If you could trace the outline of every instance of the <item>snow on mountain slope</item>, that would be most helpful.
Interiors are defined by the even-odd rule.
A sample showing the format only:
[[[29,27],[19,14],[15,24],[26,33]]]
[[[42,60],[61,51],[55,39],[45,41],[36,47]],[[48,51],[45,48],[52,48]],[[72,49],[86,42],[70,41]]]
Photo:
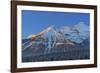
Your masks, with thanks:
[[[36,40],[37,40],[43,43],[47,44],[46,48],[50,48],[49,49],[55,46],[59,43],[63,45],[65,42],[67,46],[68,45],[74,45],[74,43],[78,43],[79,44],[83,42],[85,40],[89,38],[89,26],[85,24],[82,22],[81,22],[77,24],[72,26],[64,26],[60,27],[60,29],[53,26],[48,27],[36,35],[34,37],[36,38],[31,44],[30,46],[32,46],[32,44],[35,40],[36,43]],[[33,35],[32,37],[31,37],[27,39],[33,38]],[[23,44],[25,44],[24,42]],[[29,45],[28,46],[29,48]]]
[[[79,43],[80,43],[89,37],[89,26],[85,24],[82,22],[79,23],[71,27],[69,26],[65,26],[60,29],[60,32],[64,34],[62,35],[65,35],[66,38],[71,40],[72,41]]]

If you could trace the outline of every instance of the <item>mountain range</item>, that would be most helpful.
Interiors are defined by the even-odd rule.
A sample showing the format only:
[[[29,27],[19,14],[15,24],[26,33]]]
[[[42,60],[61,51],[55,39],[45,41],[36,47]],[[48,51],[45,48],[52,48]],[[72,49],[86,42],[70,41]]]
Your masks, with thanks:
[[[33,38],[28,36],[28,38],[22,40],[22,45],[23,43],[22,50],[22,57],[23,62],[36,61],[44,61],[59,60],[67,60],[74,59],[72,60],[77,59],[89,59],[89,51],[90,45],[89,47],[90,42],[89,37],[89,26],[85,24],[82,22],[79,23],[79,24],[71,26],[65,26],[58,28],[53,27],[55,26],[50,26],[48,27],[44,30],[38,34],[36,34],[40,36],[36,37],[34,41],[30,41],[30,39]],[[61,58],[59,57],[60,55],[61,57]]]

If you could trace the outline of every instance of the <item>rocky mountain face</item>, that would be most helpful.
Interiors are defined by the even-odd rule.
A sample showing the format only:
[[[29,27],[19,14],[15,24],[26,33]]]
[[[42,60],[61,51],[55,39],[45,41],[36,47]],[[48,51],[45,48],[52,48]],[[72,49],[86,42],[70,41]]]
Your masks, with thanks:
[[[51,26],[49,28],[51,29],[39,37],[34,40],[35,41],[30,41],[29,37],[28,39],[23,39],[22,42],[23,46],[22,47],[22,61],[25,62],[31,62],[46,61],[51,61],[66,60],[72,60],[85,59],[89,59],[90,53],[89,51],[90,47],[89,31],[89,26],[86,25],[82,23],[79,23],[79,24],[72,26],[65,26],[58,29]]]

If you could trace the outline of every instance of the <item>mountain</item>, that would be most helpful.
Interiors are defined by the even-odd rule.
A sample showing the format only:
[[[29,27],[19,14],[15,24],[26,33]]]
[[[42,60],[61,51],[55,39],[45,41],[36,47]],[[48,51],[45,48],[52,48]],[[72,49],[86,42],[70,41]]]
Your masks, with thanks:
[[[64,26],[59,29],[55,28],[56,27],[51,26],[42,31],[33,37],[33,36],[28,37],[27,39],[23,39],[22,42],[23,46],[22,47],[22,57],[23,62],[40,61],[44,61],[61,60],[69,60],[73,59],[71,60],[82,59],[89,59],[89,52],[90,46],[89,48],[90,43],[89,36],[89,26],[83,23],[80,23],[75,25],[70,27],[71,26]],[[33,40],[30,39],[33,38],[35,37],[35,39]]]

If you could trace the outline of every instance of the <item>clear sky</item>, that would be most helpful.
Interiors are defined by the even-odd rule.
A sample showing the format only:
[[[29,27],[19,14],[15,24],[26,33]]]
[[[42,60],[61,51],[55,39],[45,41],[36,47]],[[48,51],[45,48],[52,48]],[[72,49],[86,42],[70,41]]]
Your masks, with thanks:
[[[55,12],[41,11],[22,10],[22,37],[25,38],[29,36],[31,34],[36,34],[48,27],[52,25],[57,28],[60,28],[62,26],[70,26],[80,23],[78,22],[83,22],[87,25],[90,25],[90,20],[89,22],[90,18],[90,14],[88,13],[81,13],[69,12],[71,13],[67,12]]]

